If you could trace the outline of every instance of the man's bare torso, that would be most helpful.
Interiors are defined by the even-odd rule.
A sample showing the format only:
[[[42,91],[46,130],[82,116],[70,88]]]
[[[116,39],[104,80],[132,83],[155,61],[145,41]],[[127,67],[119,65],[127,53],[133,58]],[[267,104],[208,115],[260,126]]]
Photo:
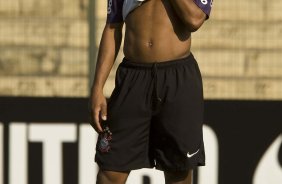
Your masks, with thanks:
[[[176,14],[168,0],[148,0],[129,14],[125,19],[126,29],[124,41],[124,53],[125,57],[132,61],[137,62],[161,62],[181,58],[188,56],[190,52],[191,40],[191,34]]]
[[[212,5],[212,0],[147,0],[139,7],[131,11],[137,4],[123,4],[126,3],[138,3],[143,0],[137,0],[134,2],[130,0],[108,0],[107,15],[106,25],[103,31],[98,53],[95,74],[91,91],[91,124],[97,132],[103,132],[101,120],[107,120],[107,104],[106,99],[103,93],[103,89],[104,85],[113,65],[120,48],[122,40],[122,28],[125,21],[126,25],[124,43],[124,54],[126,58],[134,62],[162,62],[186,57],[190,54],[191,40],[191,32],[196,32],[209,17]]]

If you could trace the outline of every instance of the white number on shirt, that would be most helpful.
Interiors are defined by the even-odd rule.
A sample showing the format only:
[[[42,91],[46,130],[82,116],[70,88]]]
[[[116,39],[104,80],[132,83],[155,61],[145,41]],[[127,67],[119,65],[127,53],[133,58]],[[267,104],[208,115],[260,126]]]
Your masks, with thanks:
[[[112,4],[112,0],[109,0],[108,4],[107,13],[108,14],[112,13],[111,12]]]
[[[205,5],[208,3],[208,0],[201,0],[201,3]]]

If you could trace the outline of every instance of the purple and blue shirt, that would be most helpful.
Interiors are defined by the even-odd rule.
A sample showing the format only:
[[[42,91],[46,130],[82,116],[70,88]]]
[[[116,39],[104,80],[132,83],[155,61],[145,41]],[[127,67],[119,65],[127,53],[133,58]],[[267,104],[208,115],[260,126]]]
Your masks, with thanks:
[[[107,19],[107,23],[119,23],[124,21],[126,17],[130,12],[136,8],[141,5],[144,0],[108,0]],[[209,17],[212,6],[212,4],[213,0],[193,0],[198,7],[207,15],[207,20]]]

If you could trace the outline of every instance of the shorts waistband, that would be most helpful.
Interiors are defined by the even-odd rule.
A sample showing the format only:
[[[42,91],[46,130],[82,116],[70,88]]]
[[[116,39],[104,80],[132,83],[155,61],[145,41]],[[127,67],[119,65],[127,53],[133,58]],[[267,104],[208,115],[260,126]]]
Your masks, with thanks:
[[[146,69],[146,68],[150,69],[154,66],[158,68],[164,68],[176,66],[182,65],[188,63],[193,63],[192,61],[196,60],[191,52],[187,57],[173,60],[164,61],[160,62],[156,62],[148,63],[138,62],[130,61],[129,59],[125,58],[123,58],[122,62],[119,64],[122,66],[136,68],[141,68]]]

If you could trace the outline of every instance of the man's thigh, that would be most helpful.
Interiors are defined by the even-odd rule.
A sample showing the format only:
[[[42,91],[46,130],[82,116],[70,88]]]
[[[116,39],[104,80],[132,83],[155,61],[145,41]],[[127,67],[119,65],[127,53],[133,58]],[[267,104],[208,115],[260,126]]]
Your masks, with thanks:
[[[123,172],[107,171],[99,170],[98,174],[97,175],[97,184],[125,184],[126,181],[129,174],[129,172]]]
[[[192,184],[193,170],[187,170],[189,171],[172,172],[165,171],[164,173],[165,177],[166,184]]]

